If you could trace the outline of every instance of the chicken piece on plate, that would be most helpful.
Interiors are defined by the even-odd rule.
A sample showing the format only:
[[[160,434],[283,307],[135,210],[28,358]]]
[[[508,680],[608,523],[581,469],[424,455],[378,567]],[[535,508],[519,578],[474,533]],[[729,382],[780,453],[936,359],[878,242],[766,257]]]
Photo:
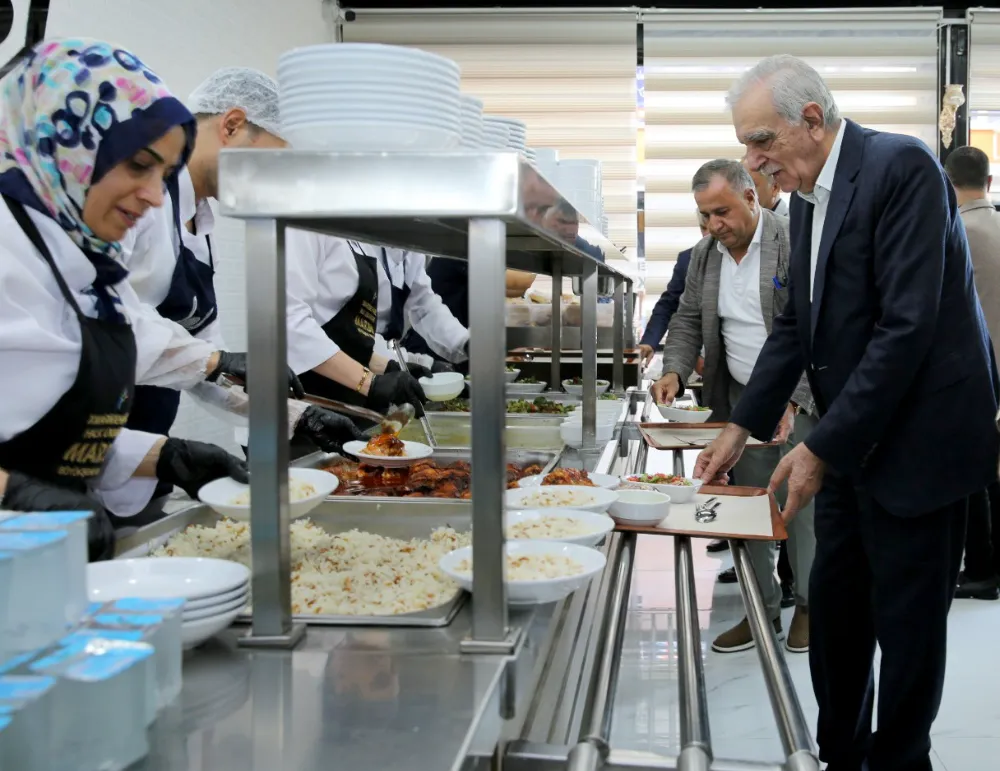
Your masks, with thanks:
[[[554,470],[545,476],[543,480],[543,485],[565,485],[588,486],[595,486],[589,478],[587,471],[582,469],[564,468]]]

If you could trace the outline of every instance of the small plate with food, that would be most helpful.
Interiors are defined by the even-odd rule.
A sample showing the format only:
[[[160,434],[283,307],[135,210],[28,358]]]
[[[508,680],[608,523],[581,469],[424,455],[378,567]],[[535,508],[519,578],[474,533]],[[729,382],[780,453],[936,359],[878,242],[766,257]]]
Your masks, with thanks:
[[[541,486],[508,489],[505,494],[506,505],[508,509],[576,509],[599,513],[604,513],[617,498],[617,494],[613,491],[598,487],[578,486],[545,485]]]
[[[417,461],[430,457],[434,452],[432,447],[418,442],[401,440],[393,434],[385,433],[374,437],[366,443],[359,441],[347,442],[343,447],[344,452],[356,457],[369,464],[389,468],[411,465]]]
[[[651,488],[655,491],[669,495],[672,502],[680,504],[692,502],[703,484],[701,480],[670,474],[655,473],[651,474],[646,473],[622,478],[623,483],[638,485]]]
[[[291,468],[289,472],[289,513],[291,518],[298,518],[306,515],[337,489],[339,481],[335,475],[319,469]],[[198,498],[220,514],[237,520],[250,521],[251,503],[250,486],[236,481],[228,477],[224,477],[204,485],[199,491]]]
[[[614,527],[613,521],[607,515],[579,510],[560,509],[555,511],[535,510],[519,510],[506,512],[507,527],[506,532],[508,540],[539,540],[578,544],[584,546],[597,546]]]
[[[505,543],[505,579],[508,601],[511,605],[525,605],[555,602],[584,586],[605,567],[606,559],[601,551],[576,544],[534,540],[519,540]],[[443,556],[439,563],[440,570],[467,591],[472,591],[472,546],[460,548]]]
[[[657,404],[657,408],[661,416],[670,421],[689,423],[703,423],[708,421],[712,414],[712,408],[691,404],[687,404],[679,406],[675,403],[670,405],[662,404]]]
[[[542,486],[573,486],[598,487],[608,489],[616,489],[621,482],[620,478],[612,475],[588,472],[582,469],[560,468],[552,471],[545,475],[538,474],[524,477],[518,481],[518,486],[524,488]]]
[[[583,395],[583,377],[575,377],[574,378],[563,380],[562,385],[565,391],[570,394],[579,395]],[[610,382],[602,379],[596,379],[596,392],[598,396],[606,392],[610,386]]]

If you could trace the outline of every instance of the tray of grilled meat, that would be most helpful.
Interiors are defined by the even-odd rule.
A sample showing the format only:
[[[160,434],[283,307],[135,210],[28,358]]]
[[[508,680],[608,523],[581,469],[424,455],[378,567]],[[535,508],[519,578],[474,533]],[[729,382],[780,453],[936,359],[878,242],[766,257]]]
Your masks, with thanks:
[[[353,461],[337,456],[330,456],[314,465],[336,475],[340,481],[335,498],[354,497],[431,498],[461,500],[471,498],[471,453],[458,451],[436,451],[433,458],[423,459],[407,467],[387,468]],[[506,478],[508,487],[513,486],[523,477],[549,472],[558,460],[558,452],[509,451],[507,455]]]

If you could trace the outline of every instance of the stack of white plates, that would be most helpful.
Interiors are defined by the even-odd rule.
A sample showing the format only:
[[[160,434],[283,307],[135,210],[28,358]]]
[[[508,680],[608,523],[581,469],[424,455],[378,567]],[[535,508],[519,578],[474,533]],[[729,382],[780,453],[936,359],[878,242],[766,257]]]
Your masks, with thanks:
[[[602,212],[601,173],[600,161],[591,159],[565,159],[560,161],[556,170],[556,179],[552,182],[560,192],[589,223],[599,223]]]
[[[157,558],[148,557],[88,564],[88,589],[91,602],[103,602],[126,598],[180,598],[185,600],[182,618],[182,642],[186,649],[198,645],[230,626],[249,601],[250,585],[250,570],[241,564],[224,560],[204,558]]]
[[[474,97],[462,94],[460,98],[461,142],[461,148],[478,149],[482,148],[485,142],[483,119],[483,105],[482,101]]]
[[[533,148],[535,155],[535,164],[538,170],[544,178],[552,184],[554,184],[558,174],[559,151],[554,148]]]
[[[448,150],[458,146],[462,129],[459,85],[460,69],[454,61],[418,49],[374,44],[343,43],[311,46],[287,51],[279,58],[278,77],[282,133],[296,149],[352,151]]]
[[[497,119],[491,116],[483,116],[484,138],[483,149],[500,150],[508,149],[509,143],[509,127]]]
[[[537,166],[537,156],[534,148],[526,147],[524,150],[523,154],[526,160],[533,166]]]
[[[519,152],[523,152],[526,146],[527,128],[524,122],[513,118],[489,116],[495,121],[507,127],[508,131],[508,148]]]

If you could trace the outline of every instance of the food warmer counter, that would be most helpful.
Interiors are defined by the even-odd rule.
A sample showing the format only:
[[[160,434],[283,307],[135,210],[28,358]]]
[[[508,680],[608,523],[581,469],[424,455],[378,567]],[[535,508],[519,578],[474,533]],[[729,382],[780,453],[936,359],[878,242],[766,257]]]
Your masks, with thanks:
[[[598,276],[614,279],[615,359],[622,362],[626,276],[576,251],[529,216],[560,200],[551,186],[513,153],[353,154],[225,150],[220,159],[220,202],[223,214],[247,219],[249,363],[250,414],[251,526],[253,614],[250,629],[235,627],[186,658],[182,700],[154,724],[150,756],[137,767],[144,770],[347,769],[357,768],[450,770],[572,768],[708,769],[710,756],[702,665],[698,650],[689,541],[678,538],[678,558],[684,750],[679,758],[636,761],[608,747],[608,733],[637,536],[614,533],[606,540],[607,565],[599,577],[561,602],[526,609],[508,608],[502,579],[505,470],[503,279],[506,268],[582,278],[584,451],[562,453],[559,463],[617,475],[641,470],[645,452],[630,422],[620,424],[611,443],[596,444],[596,315]],[[410,514],[457,521],[463,511],[473,525],[473,599],[458,608],[450,624],[438,627],[308,626],[292,621],[291,526],[288,514],[284,305],[284,227],[295,226],[469,261],[473,299],[470,323],[472,393],[477,406],[471,416],[472,500],[466,503],[388,501],[373,505],[348,497],[326,503],[323,516],[344,524],[363,516],[366,531],[395,527]],[[121,549],[138,549],[188,521],[207,515],[188,507],[122,541]],[[781,723],[783,736],[800,726],[788,704],[787,670],[771,693],[775,704],[790,716]],[[559,375],[560,327],[552,327],[552,371]],[[755,615],[762,613],[759,593],[749,592]],[[623,391],[620,363],[613,375],[615,390]],[[762,768],[716,761],[712,768]],[[787,767],[809,771],[817,765],[799,764]],[[741,578],[754,583],[738,561]]]

